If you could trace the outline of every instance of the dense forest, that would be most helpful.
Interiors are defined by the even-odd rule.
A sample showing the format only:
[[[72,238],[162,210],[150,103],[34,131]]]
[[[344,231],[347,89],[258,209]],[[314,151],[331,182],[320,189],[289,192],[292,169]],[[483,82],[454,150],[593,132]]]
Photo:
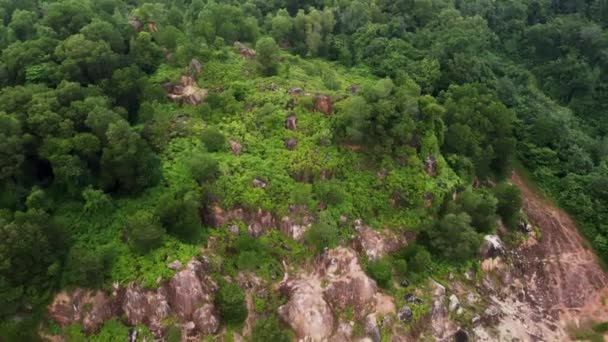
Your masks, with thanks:
[[[165,264],[174,259],[186,262],[211,240],[219,244],[211,268],[221,287],[216,302],[226,326],[237,326],[244,321],[242,289],[221,279],[248,270],[271,282],[284,276],[282,262],[300,263],[349,240],[355,229],[344,221],[360,218],[371,226],[416,234],[416,242],[385,259],[366,262],[366,270],[381,286],[390,287],[391,279],[422,279],[428,274],[474,262],[484,235],[496,231],[498,218],[512,232],[519,230],[521,198],[517,189],[506,182],[514,164],[526,170],[539,187],[576,218],[581,230],[598,255],[608,262],[608,4],[607,0],[270,0],[0,0],[0,323],[0,334],[11,340],[32,340],[45,316],[44,309],[58,290],[77,287],[106,289],[135,280],[149,288],[174,274]],[[313,216],[315,221],[299,242],[274,229],[260,236],[239,222],[236,235],[209,222],[208,213],[219,207],[282,216],[295,212]],[[259,309],[269,315],[253,329],[253,341],[289,340],[291,332],[273,314],[282,299],[271,297]],[[100,341],[125,327],[114,321],[92,336]],[[76,341],[85,336],[76,326],[62,332]]]

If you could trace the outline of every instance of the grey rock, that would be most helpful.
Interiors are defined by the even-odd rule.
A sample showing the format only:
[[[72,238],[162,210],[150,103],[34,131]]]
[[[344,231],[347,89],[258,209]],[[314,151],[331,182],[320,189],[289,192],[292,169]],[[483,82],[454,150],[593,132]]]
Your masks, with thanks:
[[[411,321],[413,317],[413,313],[411,307],[407,305],[404,305],[399,311],[397,315],[400,321],[405,322],[409,322]]]
[[[169,263],[167,267],[172,270],[176,271],[181,269],[183,265],[182,264],[179,260],[175,260],[170,263]]]

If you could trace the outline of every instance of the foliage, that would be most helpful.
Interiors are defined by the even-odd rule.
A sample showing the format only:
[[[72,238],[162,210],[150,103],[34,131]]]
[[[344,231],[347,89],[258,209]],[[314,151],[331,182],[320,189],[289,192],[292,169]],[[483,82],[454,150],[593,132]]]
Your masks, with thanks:
[[[293,334],[283,327],[279,321],[273,314],[272,316],[257,321],[252,331],[252,341],[257,342],[269,341],[288,342],[293,340]]]
[[[318,252],[322,251],[325,248],[335,247],[339,240],[339,231],[335,221],[329,214],[324,213],[319,219],[318,222],[314,223],[310,229],[308,229],[305,235],[305,242],[310,245]]]
[[[129,244],[136,252],[144,253],[160,246],[164,234],[164,230],[160,223],[158,218],[154,216],[154,214],[145,210],[139,210],[127,219],[126,228],[126,233]]]
[[[279,48],[273,38],[269,37],[264,37],[259,39],[256,43],[256,60],[258,64],[258,67],[261,73],[266,76],[270,76],[275,74],[278,72],[279,62]]]
[[[367,273],[377,282],[380,287],[385,288],[390,288],[391,284],[392,277],[392,273],[391,262],[387,258],[383,258],[376,261],[369,262],[366,268]]]
[[[223,320],[228,324],[233,325],[237,325],[243,322],[246,318],[247,314],[247,310],[245,302],[245,295],[242,289],[235,283],[227,282],[223,281],[220,285],[220,289],[217,294],[215,300]]]

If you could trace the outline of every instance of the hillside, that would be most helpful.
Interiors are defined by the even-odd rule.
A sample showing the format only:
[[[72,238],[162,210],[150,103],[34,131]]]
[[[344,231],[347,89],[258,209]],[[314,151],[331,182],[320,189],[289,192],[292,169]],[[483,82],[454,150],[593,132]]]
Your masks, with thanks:
[[[602,339],[605,329],[606,272],[599,265],[608,258],[606,138],[608,47],[608,6],[601,1],[572,2],[519,0],[506,3],[469,1],[286,1],[0,0],[0,341],[225,340],[404,341],[415,340],[535,340]],[[515,159],[528,170],[529,182],[511,171]],[[530,190],[532,181],[562,209]]]

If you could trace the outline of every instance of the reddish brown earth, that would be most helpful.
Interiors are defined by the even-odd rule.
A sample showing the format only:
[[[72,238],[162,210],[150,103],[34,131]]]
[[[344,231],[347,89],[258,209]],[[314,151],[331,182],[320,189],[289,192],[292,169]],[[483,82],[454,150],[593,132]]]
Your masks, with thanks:
[[[517,272],[523,281],[526,294],[526,300],[536,307],[542,308],[543,312],[559,323],[561,329],[574,326],[585,320],[608,321],[608,275],[602,268],[597,258],[581,235],[572,219],[563,211],[532,190],[520,176],[514,172],[510,181],[521,190],[524,210],[532,224],[540,229],[541,237],[539,241],[530,241],[522,245],[516,252],[519,256],[516,262]]]

